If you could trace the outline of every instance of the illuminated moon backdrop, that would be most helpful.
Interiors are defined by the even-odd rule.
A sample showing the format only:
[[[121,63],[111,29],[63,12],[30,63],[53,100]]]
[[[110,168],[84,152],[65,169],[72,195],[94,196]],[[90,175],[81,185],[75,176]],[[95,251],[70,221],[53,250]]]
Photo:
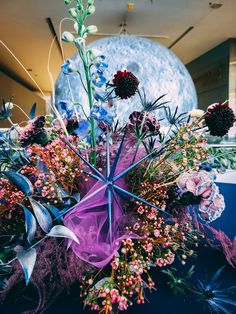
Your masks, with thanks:
[[[106,78],[111,81],[116,70],[122,70],[126,69],[134,73],[138,78],[140,82],[140,89],[144,88],[147,96],[147,101],[152,101],[164,94],[167,95],[162,99],[169,102],[170,107],[174,110],[177,105],[179,108],[179,112],[185,112],[197,107],[197,97],[193,82],[187,70],[181,61],[177,58],[175,54],[162,45],[147,39],[133,36],[123,35],[113,37],[107,37],[92,43],[88,48],[95,48],[101,51],[106,57],[106,62],[109,66],[105,73]],[[69,100],[82,103],[86,109],[88,106],[87,97],[84,91],[78,74],[74,73],[67,76],[61,72],[56,83],[55,94],[56,92],[56,102],[63,100]],[[128,100],[119,100],[119,104],[117,104],[117,114],[121,124],[127,121],[129,114],[135,110],[141,110],[140,98],[137,95]],[[71,58],[78,63],[79,68],[81,68],[80,58],[77,53]],[[160,112],[158,112],[158,118],[160,118]]]

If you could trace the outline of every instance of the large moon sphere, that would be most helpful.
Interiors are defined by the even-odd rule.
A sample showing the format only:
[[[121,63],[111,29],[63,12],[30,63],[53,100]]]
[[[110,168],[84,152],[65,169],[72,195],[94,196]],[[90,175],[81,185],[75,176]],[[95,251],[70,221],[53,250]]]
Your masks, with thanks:
[[[88,48],[95,48],[101,51],[106,57],[106,62],[109,66],[105,73],[106,78],[111,81],[116,71],[125,69],[134,73],[140,81],[139,90],[144,89],[148,100],[150,102],[165,94],[163,101],[168,101],[172,111],[178,106],[179,113],[187,112],[197,107],[197,98],[195,88],[192,80],[184,64],[178,59],[174,53],[162,45],[153,41],[139,37],[124,35],[119,36],[103,38],[92,43]],[[56,102],[63,100],[67,100],[75,102],[80,102],[87,111],[88,103],[86,94],[81,84],[80,78],[78,74],[74,74],[66,75],[61,72],[56,83]],[[127,100],[116,100],[117,112],[117,116],[121,125],[125,123],[130,115],[133,111],[143,109],[139,97],[137,95]],[[78,65],[82,72],[82,66],[78,52],[72,58]],[[158,118],[163,118],[163,112],[157,111],[156,114]]]

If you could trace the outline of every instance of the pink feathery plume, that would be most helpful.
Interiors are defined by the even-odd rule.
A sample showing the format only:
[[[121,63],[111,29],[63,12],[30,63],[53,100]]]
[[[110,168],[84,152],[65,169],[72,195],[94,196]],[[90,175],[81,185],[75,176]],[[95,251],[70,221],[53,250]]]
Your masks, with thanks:
[[[223,252],[229,264],[233,267],[235,267],[236,265],[236,235],[232,241],[222,230],[217,230],[209,226],[206,227],[211,231],[213,235],[220,243],[223,250]]]

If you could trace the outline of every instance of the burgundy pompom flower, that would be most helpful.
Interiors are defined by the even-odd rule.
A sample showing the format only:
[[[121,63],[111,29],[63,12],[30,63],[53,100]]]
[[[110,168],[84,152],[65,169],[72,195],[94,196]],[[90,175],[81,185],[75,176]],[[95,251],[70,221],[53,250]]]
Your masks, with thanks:
[[[156,118],[152,113],[148,112],[147,113],[135,111],[129,116],[129,123],[128,125],[130,129],[134,129],[137,124],[140,128],[142,127],[143,132],[149,132],[153,134],[153,135],[157,135],[159,133],[160,127],[159,121]]]
[[[139,82],[139,81],[135,75],[131,72],[125,70],[123,71],[117,71],[113,79],[113,83],[115,87],[115,92],[116,96],[121,98],[122,99],[127,99],[133,96],[136,92],[138,88]]]
[[[230,108],[228,103],[217,103],[208,107],[208,109],[205,115],[205,121],[211,135],[216,136],[223,136],[227,134],[229,130],[233,125],[236,120],[235,115],[232,109]]]

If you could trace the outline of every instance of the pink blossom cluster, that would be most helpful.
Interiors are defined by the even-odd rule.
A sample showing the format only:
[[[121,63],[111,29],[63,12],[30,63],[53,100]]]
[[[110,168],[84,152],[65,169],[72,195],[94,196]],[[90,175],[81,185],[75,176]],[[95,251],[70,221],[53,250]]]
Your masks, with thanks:
[[[0,178],[0,200],[1,198],[2,202],[0,202],[0,212],[2,212],[6,210],[8,211],[13,210],[16,206],[16,204],[21,203],[24,198],[24,196],[23,192],[18,190],[14,185],[12,185],[8,179]]]
[[[156,263],[157,266],[162,267],[167,266],[165,265],[170,265],[174,262],[175,258],[175,254],[169,250],[163,257],[157,258]]]
[[[128,301],[126,297],[124,296],[120,296],[119,291],[117,289],[114,289],[110,290],[111,301],[114,305],[114,303],[118,303],[118,308],[120,311],[127,310],[128,308]]]
[[[50,183],[50,181],[59,181],[65,190],[69,193],[73,193],[74,190],[78,192],[78,179],[81,175],[81,164],[80,160],[71,149],[67,146],[58,138],[55,138],[52,142],[48,143],[45,147],[38,145],[32,145],[27,151],[32,154],[42,161],[46,166],[49,171],[49,176],[46,181]],[[38,175],[36,185],[43,189],[43,196],[45,197],[54,193],[55,188],[55,184],[47,184],[45,186],[43,179]],[[69,141],[74,144],[74,138],[70,136]]]
[[[120,294],[119,290],[115,288],[101,287],[98,291],[98,298],[104,299],[101,303],[101,304],[106,312],[112,312],[112,305],[117,303],[117,307],[119,311],[123,311],[128,309],[129,305],[128,299],[123,295],[120,295]],[[100,310],[100,306],[97,302],[85,301],[85,304],[91,306],[89,307],[93,310]]]

